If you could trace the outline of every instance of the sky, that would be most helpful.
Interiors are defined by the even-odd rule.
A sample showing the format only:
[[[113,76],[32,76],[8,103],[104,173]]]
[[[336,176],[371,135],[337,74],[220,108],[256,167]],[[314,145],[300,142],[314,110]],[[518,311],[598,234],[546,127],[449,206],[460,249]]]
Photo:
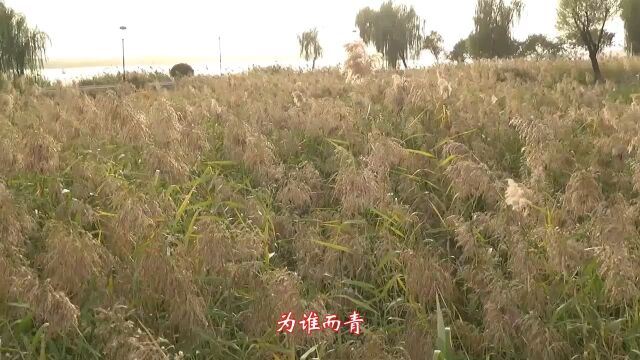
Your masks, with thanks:
[[[338,63],[344,59],[343,45],[357,36],[353,33],[355,17],[359,9],[368,6],[378,8],[383,0],[235,0],[231,1],[191,0],[172,1],[160,0],[4,0],[6,5],[25,15],[29,23],[46,32],[51,40],[47,58],[53,62],[118,60],[122,55],[121,37],[125,37],[125,51],[127,58],[166,58],[179,59],[202,58],[217,59],[221,47],[223,60],[265,61],[293,59],[298,57],[297,34],[312,27],[317,27],[325,56],[321,63]],[[456,42],[471,33],[476,0],[398,0],[394,2],[414,6],[419,16],[426,20],[427,31],[436,30],[443,36],[446,50],[450,50]],[[515,37],[522,39],[534,32],[555,37],[556,6],[559,0],[525,0],[524,16],[514,30]],[[614,43],[622,47],[622,22],[617,18],[609,28],[617,33]],[[123,25],[128,29],[123,32],[118,28]]]

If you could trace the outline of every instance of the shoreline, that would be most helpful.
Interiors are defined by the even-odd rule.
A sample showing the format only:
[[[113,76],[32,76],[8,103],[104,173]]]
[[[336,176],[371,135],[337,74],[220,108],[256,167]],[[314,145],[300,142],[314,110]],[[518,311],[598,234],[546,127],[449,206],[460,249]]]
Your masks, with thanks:
[[[144,66],[172,66],[179,63],[198,64],[214,64],[216,65],[220,63],[220,58],[216,57],[133,57],[135,58],[125,59],[126,63],[135,66],[138,64],[144,64]],[[122,58],[107,58],[103,59],[53,59],[46,61],[43,67],[45,69],[67,69],[97,67],[113,67],[122,65]],[[222,63],[253,63],[284,63],[299,62],[301,58],[295,57],[259,57],[237,56],[235,57],[222,57]]]

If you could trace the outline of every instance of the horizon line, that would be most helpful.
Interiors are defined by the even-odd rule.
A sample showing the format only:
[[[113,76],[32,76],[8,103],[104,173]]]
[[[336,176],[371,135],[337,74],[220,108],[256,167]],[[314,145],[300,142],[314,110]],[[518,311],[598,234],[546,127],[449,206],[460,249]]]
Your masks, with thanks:
[[[208,56],[144,56],[140,57],[133,57],[125,61],[132,66],[145,64],[146,65],[174,65],[180,63],[207,63],[211,62],[216,64],[220,61],[220,57]],[[122,58],[56,58],[45,61],[43,66],[45,69],[66,68],[90,67],[109,66],[122,66]],[[291,56],[229,56],[221,58],[223,62],[235,62],[254,61],[258,62],[265,61],[284,61],[299,60],[303,61],[299,57]]]

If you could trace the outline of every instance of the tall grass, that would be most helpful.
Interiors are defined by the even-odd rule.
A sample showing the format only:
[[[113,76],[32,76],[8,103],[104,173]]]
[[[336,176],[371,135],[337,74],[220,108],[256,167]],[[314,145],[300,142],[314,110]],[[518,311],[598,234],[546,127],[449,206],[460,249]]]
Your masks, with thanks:
[[[637,85],[638,59],[609,60],[602,70],[609,83],[589,86],[589,64],[580,62],[485,62],[418,71],[361,73],[354,84],[337,70],[304,73],[280,68],[237,75],[184,79],[173,92],[123,91],[88,97],[69,86],[51,98],[5,84],[0,111],[0,349],[3,358],[82,359],[527,359],[626,359],[640,356],[640,253],[638,225],[640,111],[632,96],[615,96]],[[337,315],[344,320],[355,308],[365,319],[361,336],[325,330],[305,336],[298,325],[292,334],[276,334],[277,320],[290,310],[299,321],[305,312]]]
[[[159,71],[151,72],[142,71],[140,72],[127,72],[125,79],[138,89],[142,89],[145,85],[157,82],[162,82],[171,81],[171,76]],[[115,74],[104,73],[106,74],[96,75],[90,78],[84,78],[78,81],[78,85],[82,86],[101,85],[115,85],[120,83],[123,81],[122,77],[122,73],[119,72]]]

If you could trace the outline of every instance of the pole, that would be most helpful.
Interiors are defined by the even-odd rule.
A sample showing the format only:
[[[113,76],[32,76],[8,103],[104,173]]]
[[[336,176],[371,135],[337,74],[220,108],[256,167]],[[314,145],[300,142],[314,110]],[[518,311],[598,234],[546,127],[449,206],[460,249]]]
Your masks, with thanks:
[[[122,31],[122,59],[123,75],[122,73],[123,82],[127,81],[126,80],[125,57],[125,51],[124,44],[125,38],[124,40],[125,32],[123,32],[127,29],[126,26],[120,26],[120,30]]]
[[[219,35],[219,63],[220,75],[222,75],[222,62],[221,45],[221,38]]]
[[[126,81],[126,77],[125,62],[124,37],[122,39],[122,57],[123,75],[123,81],[127,82]]]

